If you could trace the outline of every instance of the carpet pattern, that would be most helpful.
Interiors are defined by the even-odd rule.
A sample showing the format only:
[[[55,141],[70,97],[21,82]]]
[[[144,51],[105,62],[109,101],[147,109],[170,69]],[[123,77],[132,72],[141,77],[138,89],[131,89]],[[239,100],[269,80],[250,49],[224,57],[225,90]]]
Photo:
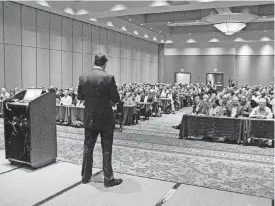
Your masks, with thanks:
[[[176,113],[176,115],[165,115],[160,118],[152,118],[148,121],[140,121],[138,125],[124,126],[123,132],[116,132],[115,136],[113,152],[113,167],[115,172],[156,179],[198,186],[268,198],[274,198],[274,148],[245,147],[241,145],[236,145],[208,142],[177,139],[179,131],[171,128],[171,126],[179,124],[183,113],[189,112],[189,108]],[[64,161],[77,164],[82,164],[84,132],[83,128],[77,128],[61,126],[57,126],[58,134],[58,159]],[[94,153],[94,166],[98,168],[102,168],[102,153],[99,140],[96,145]],[[4,149],[3,137],[4,137],[3,125],[0,119],[0,149]]]

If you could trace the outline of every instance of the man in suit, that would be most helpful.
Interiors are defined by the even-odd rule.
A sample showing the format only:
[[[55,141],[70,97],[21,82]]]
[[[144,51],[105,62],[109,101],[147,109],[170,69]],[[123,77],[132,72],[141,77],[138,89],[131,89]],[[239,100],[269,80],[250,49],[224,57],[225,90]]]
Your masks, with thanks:
[[[94,67],[89,73],[83,74],[79,77],[78,98],[80,100],[85,100],[84,123],[85,132],[84,149],[82,169],[82,181],[84,184],[89,182],[92,176],[93,156],[93,150],[99,133],[100,133],[103,156],[103,162],[104,184],[105,187],[110,187],[121,184],[123,180],[114,178],[112,166],[112,151],[113,139],[115,124],[113,112],[112,108],[112,104],[118,103],[120,100],[114,76],[107,73],[105,71],[108,60],[104,54],[99,54],[95,56]]]

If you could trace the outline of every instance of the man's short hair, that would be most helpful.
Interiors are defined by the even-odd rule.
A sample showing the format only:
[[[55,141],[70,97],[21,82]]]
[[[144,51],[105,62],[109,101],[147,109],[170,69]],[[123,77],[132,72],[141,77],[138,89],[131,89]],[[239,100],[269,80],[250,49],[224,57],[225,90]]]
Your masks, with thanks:
[[[95,58],[94,65],[96,66],[100,66],[101,67],[105,65],[105,64],[108,60],[108,58],[106,57],[107,56],[101,53],[100,53],[96,55],[95,54]]]

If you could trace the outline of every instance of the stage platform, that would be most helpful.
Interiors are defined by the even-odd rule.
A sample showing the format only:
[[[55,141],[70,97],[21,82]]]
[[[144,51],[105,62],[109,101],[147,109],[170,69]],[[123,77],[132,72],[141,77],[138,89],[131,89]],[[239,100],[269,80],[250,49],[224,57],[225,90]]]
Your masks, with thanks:
[[[102,170],[94,168],[93,172],[96,174],[90,183],[84,185],[80,183],[80,176],[81,166],[74,164],[58,161],[55,163],[36,170],[31,170],[23,167],[11,166],[8,160],[4,160],[4,150],[0,150],[0,206],[19,206],[42,205],[50,205],[83,206],[87,205],[106,206],[110,205],[115,206],[138,206],[142,205],[146,206],[163,205],[175,206],[179,205],[200,206],[249,206],[272,206],[271,200],[263,198],[234,193],[180,184],[121,174],[115,174],[117,178],[122,178],[124,183],[116,187],[106,189],[103,185]]]

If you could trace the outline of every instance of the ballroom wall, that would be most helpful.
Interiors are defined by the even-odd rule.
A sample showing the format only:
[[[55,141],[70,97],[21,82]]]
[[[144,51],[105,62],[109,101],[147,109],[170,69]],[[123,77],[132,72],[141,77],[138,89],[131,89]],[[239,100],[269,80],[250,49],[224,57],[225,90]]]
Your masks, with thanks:
[[[78,79],[79,75],[88,71],[92,67],[94,59],[94,55],[100,52],[106,53],[109,59],[107,71],[115,76],[117,83],[146,82],[154,83],[158,81],[158,44],[111,30],[54,14],[11,2],[0,2],[0,87],[4,87],[10,90],[16,87],[27,88],[33,86],[41,86],[48,87],[51,85],[58,87],[73,86],[78,86]]]
[[[217,69],[217,72],[224,72],[224,77],[225,85],[228,85],[228,80],[231,76],[241,84],[246,84],[253,85],[260,84],[264,85],[274,81],[274,31],[253,31],[249,32],[243,32],[231,36],[227,36],[221,33],[212,34],[178,35],[167,37],[164,46],[164,67],[160,69],[159,73],[164,73],[163,78],[161,81],[168,82],[174,81],[174,72],[180,72],[183,68],[185,72],[191,72],[191,81],[205,83],[207,72],[213,72],[213,69]]]

